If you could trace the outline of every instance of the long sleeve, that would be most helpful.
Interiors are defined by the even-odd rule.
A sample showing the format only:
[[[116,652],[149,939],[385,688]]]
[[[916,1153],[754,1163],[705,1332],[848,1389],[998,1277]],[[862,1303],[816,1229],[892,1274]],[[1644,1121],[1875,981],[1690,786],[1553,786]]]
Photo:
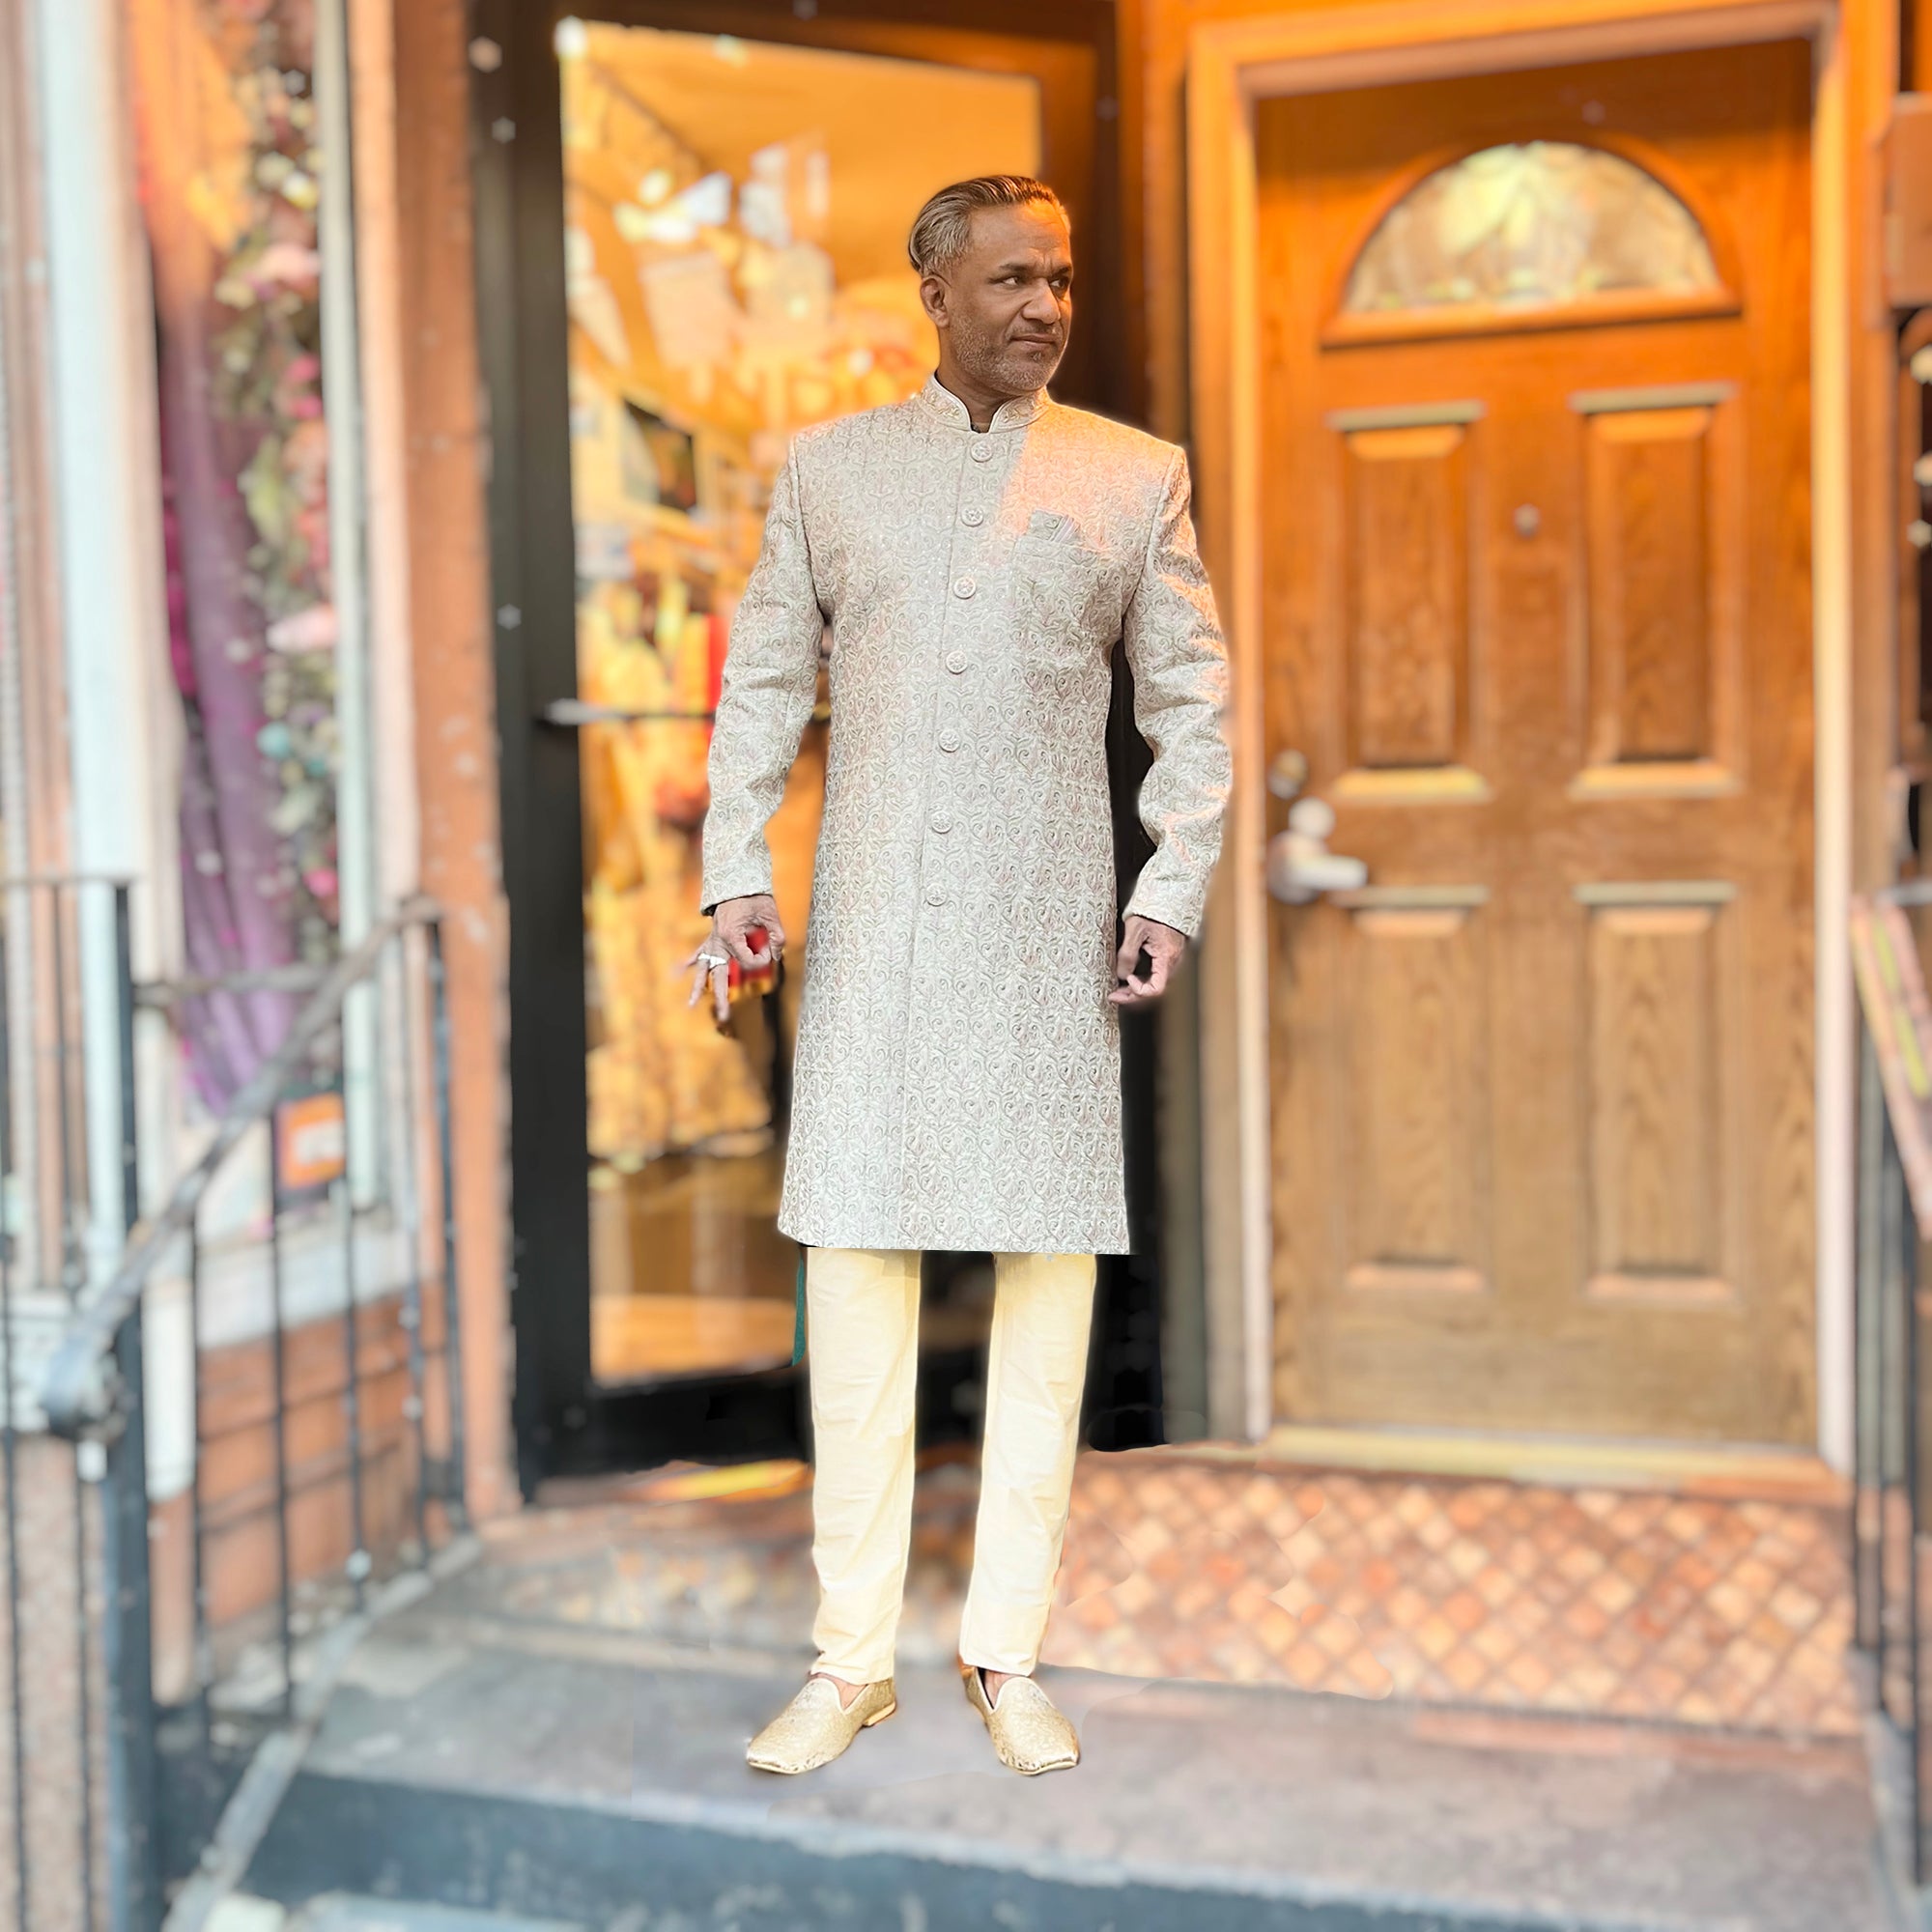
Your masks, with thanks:
[[[789,454],[775,482],[759,555],[732,619],[708,761],[710,802],[703,829],[702,908],[708,912],[721,901],[771,891],[773,870],[765,828],[779,805],[812,704],[824,618],[813,582],[803,524],[795,454]]]
[[[1227,655],[1209,583],[1198,551],[1189,510],[1190,491],[1185,456],[1176,451],[1153,522],[1141,579],[1124,615],[1123,641],[1134,683],[1136,724],[1154,753],[1139,798],[1140,816],[1156,848],[1144,867],[1125,910],[1193,936],[1199,929],[1210,875],[1221,846],[1223,815],[1232,781],[1232,759],[1221,721],[1228,691]]]

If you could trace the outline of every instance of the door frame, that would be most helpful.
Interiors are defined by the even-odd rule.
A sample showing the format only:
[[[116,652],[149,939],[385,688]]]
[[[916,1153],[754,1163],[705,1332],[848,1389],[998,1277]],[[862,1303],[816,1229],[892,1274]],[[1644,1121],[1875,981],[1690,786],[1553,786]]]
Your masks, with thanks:
[[[510,1286],[515,1362],[512,1405],[520,1485],[526,1497],[545,1480],[645,1466],[696,1449],[718,1461],[799,1454],[806,1442],[805,1376],[796,1368],[600,1385],[592,1371],[579,762],[573,735],[543,719],[548,704],[576,695],[576,635],[563,261],[563,165],[554,28],[572,0],[475,0],[469,46],[477,324],[492,436],[487,472],[503,882],[508,910]],[[1117,47],[1111,0],[844,0],[823,11],[788,0],[602,0],[587,12],[599,20],[1033,74],[1041,88],[1043,170],[1082,140],[1090,143],[1083,278],[1096,289],[1068,369],[1067,398],[1114,413],[1133,413],[1139,387],[1127,361],[1123,307],[1106,296],[1121,285]],[[1146,1022],[1123,1032],[1123,1071],[1135,1254],[1104,1262],[1098,1331],[1157,1312],[1151,1037]],[[1119,662],[1107,752],[1117,789],[1117,842],[1129,854],[1140,834],[1130,805],[1144,760]],[[922,1437],[957,1434],[964,1425],[947,1399],[978,1368],[969,1352],[935,1360],[922,1389]],[[1123,1413],[1103,1427],[1131,1432],[1138,1386],[1094,1387],[1094,1408]],[[1059,49],[1092,49],[1092,99],[1067,80]]]
[[[1241,1390],[1240,1415],[1214,1418],[1217,1431],[1262,1441],[1272,1434],[1273,1315],[1265,766],[1262,666],[1261,440],[1256,106],[1264,99],[1789,39],[1809,40],[1815,52],[1812,122],[1811,437],[1814,708],[1814,914],[1817,1439],[1820,1457],[1840,1471],[1851,1466],[1853,1004],[1844,932],[1851,873],[1852,763],[1851,392],[1845,39],[1834,0],[1400,0],[1200,25],[1189,34],[1186,99],[1192,438],[1204,553],[1221,592],[1234,674],[1231,726],[1236,770],[1226,857],[1211,896],[1202,950],[1203,1212],[1213,1384]],[[1498,1460],[1520,1463],[1521,1445],[1508,1444]]]

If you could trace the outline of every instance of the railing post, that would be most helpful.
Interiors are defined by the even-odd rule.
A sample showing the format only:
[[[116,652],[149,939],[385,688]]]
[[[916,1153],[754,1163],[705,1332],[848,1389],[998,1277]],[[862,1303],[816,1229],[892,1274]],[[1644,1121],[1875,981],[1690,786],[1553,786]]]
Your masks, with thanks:
[[[440,1172],[440,1201],[441,1219],[444,1335],[444,1377],[447,1394],[449,1465],[449,1489],[444,1500],[457,1525],[467,1524],[467,1447],[465,1428],[460,1300],[457,1274],[457,1240],[451,1093],[452,1074],[446,959],[441,920],[439,915],[426,923],[432,1001],[433,1077]]]
[[[1902,1329],[1902,1476],[1906,1500],[1905,1573],[1905,1636],[1908,1647],[1912,1816],[1912,1872],[1915,1886],[1926,1884],[1927,1791],[1925,1757],[1928,1740],[1925,1710],[1921,1577],[1921,1497],[1919,1462],[1918,1374],[1919,1344],[1918,1303],[1919,1231],[1901,1170],[1902,1202],[1899,1216],[1899,1307]]]
[[[22,1608],[25,1596],[20,1572],[22,1542],[19,1518],[19,1448],[16,1410],[14,1282],[14,1247],[0,1241],[0,1496],[4,1496],[11,1778],[15,1919],[20,1932],[29,1926],[33,1856],[28,1830]],[[12,973],[24,942],[15,927],[16,908],[26,895],[9,895],[5,913],[0,915],[0,1186],[15,1175],[13,1124],[12,1028],[15,1012],[12,998]]]
[[[121,1424],[106,1447],[100,1514],[104,1600],[102,1647],[106,1696],[109,1902],[112,1932],[154,1932],[161,1920],[155,1706],[152,1672],[152,1603],[145,1445],[145,1405],[142,1315],[138,1303],[116,1335],[115,1353],[121,1395]],[[133,1000],[128,888],[115,887],[115,955],[118,974],[122,1213],[129,1232],[139,1217],[133,1039]]]
[[[1883,1398],[1882,1318],[1885,1271],[1889,1262],[1883,1243],[1885,1188],[1889,1179],[1883,1139],[1887,1127],[1871,1027],[1861,1019],[1859,1029],[1857,1138],[1856,1143],[1857,1223],[1854,1307],[1855,1458],[1851,1539],[1851,1569],[1854,1586],[1855,1644],[1876,1658],[1882,1644],[1883,1580],[1881,1565],[1882,1526],[1877,1516],[1884,1499],[1881,1438]]]

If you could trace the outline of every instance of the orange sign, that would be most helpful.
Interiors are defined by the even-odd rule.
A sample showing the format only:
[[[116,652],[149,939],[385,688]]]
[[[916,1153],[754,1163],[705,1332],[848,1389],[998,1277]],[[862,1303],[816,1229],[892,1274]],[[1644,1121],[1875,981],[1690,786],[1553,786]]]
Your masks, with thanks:
[[[339,1093],[321,1093],[287,1101],[277,1110],[277,1157],[279,1185],[284,1192],[295,1193],[321,1186],[342,1176],[346,1162],[346,1130],[343,1100]]]

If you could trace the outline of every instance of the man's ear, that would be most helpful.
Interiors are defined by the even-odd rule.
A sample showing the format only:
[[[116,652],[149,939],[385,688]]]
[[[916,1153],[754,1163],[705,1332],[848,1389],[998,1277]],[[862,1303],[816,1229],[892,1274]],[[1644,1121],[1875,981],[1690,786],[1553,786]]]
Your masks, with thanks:
[[[925,312],[936,327],[946,328],[950,324],[947,308],[948,288],[943,278],[936,274],[929,274],[923,278],[920,287],[920,297]]]

